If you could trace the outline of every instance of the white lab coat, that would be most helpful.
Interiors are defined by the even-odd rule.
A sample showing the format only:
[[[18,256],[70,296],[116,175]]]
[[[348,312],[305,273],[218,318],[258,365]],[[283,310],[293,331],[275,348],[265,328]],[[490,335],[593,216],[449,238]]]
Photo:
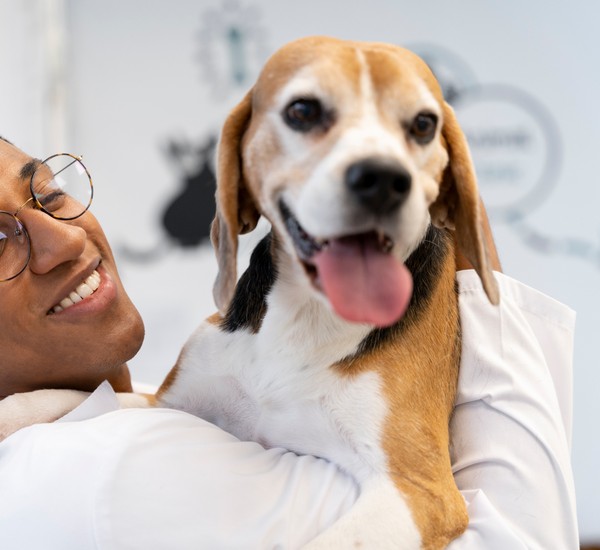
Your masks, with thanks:
[[[300,457],[280,449],[263,450],[257,443],[241,442],[211,424],[182,412],[164,409],[120,409],[112,389],[105,383],[80,407],[57,422],[24,428],[0,443],[0,549],[5,550],[117,550],[132,549],[149,550],[297,548],[330,525],[352,506],[358,494],[354,482],[326,461],[305,456]],[[496,274],[501,290],[501,305],[496,309],[487,302],[479,281],[472,270],[458,273],[463,340],[463,352],[457,405],[452,422],[452,458],[456,481],[467,502],[470,520],[467,532],[449,546],[453,550],[578,549],[574,488],[570,462],[572,351],[575,314],[567,307],[501,274]]]

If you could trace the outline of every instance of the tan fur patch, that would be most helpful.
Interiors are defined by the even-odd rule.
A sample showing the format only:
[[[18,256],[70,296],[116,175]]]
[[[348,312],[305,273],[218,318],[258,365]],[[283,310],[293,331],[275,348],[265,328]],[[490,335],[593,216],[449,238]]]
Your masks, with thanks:
[[[445,548],[446,544],[464,531],[468,522],[464,502],[454,483],[450,464],[448,423],[454,403],[460,362],[460,327],[455,279],[454,251],[450,250],[445,259],[443,271],[427,307],[418,313],[417,322],[408,324],[400,337],[381,347],[376,351],[350,363],[344,362],[334,366],[343,376],[353,376],[373,369],[380,375],[389,406],[389,411],[382,439],[388,462],[389,473],[399,489],[407,498],[423,539],[423,549]]]

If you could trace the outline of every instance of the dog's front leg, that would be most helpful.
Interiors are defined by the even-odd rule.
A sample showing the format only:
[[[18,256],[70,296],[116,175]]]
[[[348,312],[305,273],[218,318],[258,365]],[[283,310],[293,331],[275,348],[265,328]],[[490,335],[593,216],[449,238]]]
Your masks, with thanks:
[[[417,550],[421,548],[421,536],[405,499],[391,480],[385,476],[370,479],[363,484],[359,498],[352,508],[326,531],[303,547],[307,550],[344,549],[356,548],[386,550]]]

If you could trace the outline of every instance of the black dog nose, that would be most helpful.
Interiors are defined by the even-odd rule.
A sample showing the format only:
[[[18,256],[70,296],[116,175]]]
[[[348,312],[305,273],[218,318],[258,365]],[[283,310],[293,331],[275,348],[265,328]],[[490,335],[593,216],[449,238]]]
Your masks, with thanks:
[[[359,202],[375,214],[386,214],[398,207],[407,197],[411,187],[411,175],[404,167],[397,163],[379,159],[365,159],[350,165],[345,174],[345,184]]]

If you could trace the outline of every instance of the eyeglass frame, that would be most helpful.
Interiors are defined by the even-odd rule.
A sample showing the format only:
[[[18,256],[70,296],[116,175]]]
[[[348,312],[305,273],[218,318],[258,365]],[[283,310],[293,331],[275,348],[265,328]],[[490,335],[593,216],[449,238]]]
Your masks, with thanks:
[[[94,191],[93,180],[87,168],[82,161],[83,156],[64,152],[60,152],[50,156],[40,162],[34,169],[30,179],[29,186],[31,197],[26,200],[14,213],[0,209],[0,214],[6,214],[12,217],[17,223],[18,230],[22,231],[27,240],[28,248],[28,253],[26,261],[20,271],[11,277],[4,279],[0,279],[0,284],[14,279],[24,272],[30,262],[32,253],[31,240],[30,236],[23,221],[18,218],[18,215],[28,203],[33,201],[34,208],[43,212],[54,219],[62,221],[71,221],[79,218],[85,214],[89,209],[93,201]],[[64,218],[55,215],[51,212],[45,209],[36,196],[34,190],[34,178],[39,168],[50,160],[60,156],[66,156],[75,160],[66,166],[54,176],[70,167],[77,162],[82,166],[88,179],[90,187],[90,197],[88,203],[83,211],[75,216]]]

